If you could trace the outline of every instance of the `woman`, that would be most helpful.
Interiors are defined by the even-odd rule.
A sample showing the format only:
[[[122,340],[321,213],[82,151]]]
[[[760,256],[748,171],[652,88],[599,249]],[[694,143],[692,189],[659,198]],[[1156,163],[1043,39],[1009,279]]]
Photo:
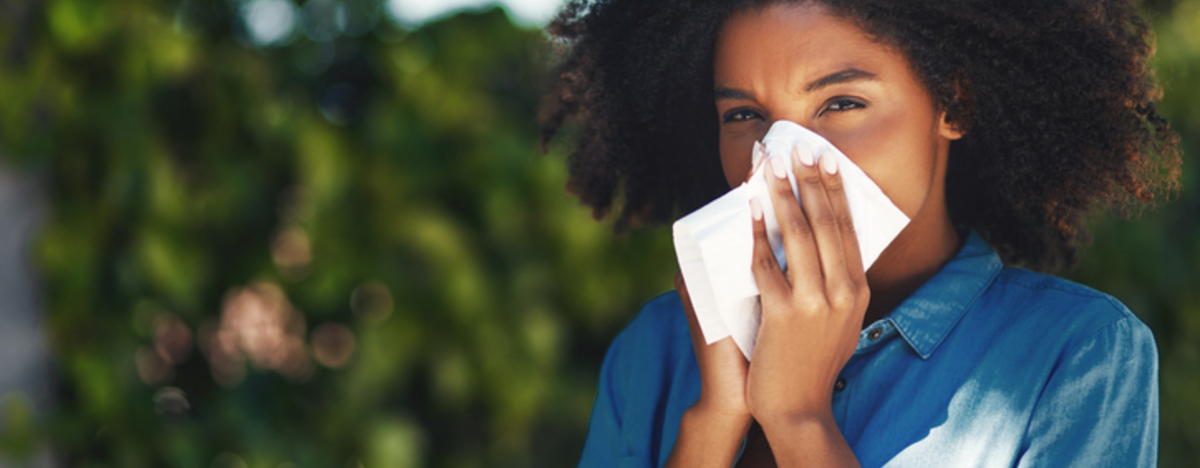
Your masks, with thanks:
[[[752,148],[775,120],[792,120],[827,138],[868,174],[912,221],[865,274],[835,166],[818,164],[804,151],[769,159],[764,171],[784,236],[788,270],[781,271],[765,242],[761,203],[751,201],[755,236],[754,274],[762,292],[762,327],[749,362],[728,338],[706,346],[680,279],[675,292],[651,300],[614,342],[606,357],[581,466],[1155,466],[1157,443],[1157,356],[1151,331],[1117,300],[1083,286],[1037,272],[1073,266],[1087,235],[1082,218],[1096,208],[1127,208],[1151,201],[1154,189],[1172,190],[1179,171],[1174,137],[1153,106],[1160,93],[1147,66],[1150,32],[1132,5],[1120,0],[971,0],[673,1],[615,0],[571,3],[549,29],[570,48],[543,118],[545,142],[570,118],[579,121],[579,140],[571,159],[569,188],[603,217],[619,200],[618,227],[668,221],[742,182],[751,171]],[[779,177],[789,163],[801,182],[799,203]]]

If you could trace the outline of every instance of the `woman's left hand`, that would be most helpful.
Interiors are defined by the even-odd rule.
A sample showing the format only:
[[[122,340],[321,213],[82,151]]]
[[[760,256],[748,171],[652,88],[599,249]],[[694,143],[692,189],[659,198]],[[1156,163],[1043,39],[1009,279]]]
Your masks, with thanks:
[[[830,155],[813,164],[814,157],[804,144],[793,150],[790,158],[777,155],[770,159],[765,175],[782,235],[788,270],[782,272],[768,244],[761,202],[752,200],[754,243],[753,271],[761,294],[762,309],[761,324],[747,375],[747,403],[752,414],[770,437],[772,426],[816,421],[826,427],[833,423],[831,404],[835,381],[855,349],[870,296],[852,220],[835,159]],[[800,195],[800,203],[794,196],[786,176],[786,164],[792,164]]]

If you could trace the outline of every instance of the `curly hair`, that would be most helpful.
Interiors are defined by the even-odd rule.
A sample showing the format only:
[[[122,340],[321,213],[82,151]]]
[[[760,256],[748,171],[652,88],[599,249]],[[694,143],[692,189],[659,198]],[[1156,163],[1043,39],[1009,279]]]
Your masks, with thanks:
[[[1155,107],[1162,94],[1147,61],[1154,51],[1151,30],[1128,0],[802,0],[822,3],[831,14],[853,22],[880,43],[896,48],[907,58],[934,101],[934,105],[967,134],[951,144],[945,196],[953,224],[977,230],[1010,263],[1044,271],[1076,266],[1080,249],[1091,240],[1084,222],[1089,214],[1108,207],[1127,214],[1152,201],[1155,192],[1177,191],[1180,168],[1177,139]],[[711,200],[728,190],[720,165],[716,111],[713,96],[713,53],[720,27],[732,12],[787,0],[573,0],[547,28],[563,48],[556,81],[543,105],[540,129],[543,148],[566,126],[576,130],[567,188],[593,210],[597,220],[614,213],[617,229],[666,222]]]

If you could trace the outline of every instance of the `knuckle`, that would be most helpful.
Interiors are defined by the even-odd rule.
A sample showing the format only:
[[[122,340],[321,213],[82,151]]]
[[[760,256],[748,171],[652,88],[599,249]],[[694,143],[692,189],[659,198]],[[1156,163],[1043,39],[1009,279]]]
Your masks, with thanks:
[[[836,227],[838,224],[838,218],[831,213],[827,212],[822,212],[815,217],[815,224],[824,227]]]
[[[827,190],[832,191],[841,191],[843,184],[841,177],[837,173],[832,175],[827,175],[824,179],[824,184]]]
[[[791,185],[786,179],[777,179],[772,175],[773,184],[768,186],[771,187],[775,193],[781,196],[794,197]]]
[[[827,307],[826,302],[818,297],[814,294],[804,294],[796,297],[793,301],[794,308],[801,313],[810,314],[820,311]]]
[[[838,216],[838,223],[846,233],[851,234],[855,233],[855,229],[853,219],[849,213],[845,213]]]
[[[811,227],[807,221],[807,220],[800,216],[792,216],[785,222],[786,229],[792,233],[804,237],[808,237],[812,235]]]
[[[835,288],[828,293],[828,301],[831,307],[836,310],[845,310],[852,309],[857,301],[854,293],[847,288],[842,287],[840,288]]]
[[[869,304],[871,295],[869,288],[865,287],[865,278],[860,282],[863,282],[862,287],[859,287],[855,295],[857,300],[861,304]]]
[[[821,186],[824,184],[820,175],[818,173],[813,175],[807,175],[800,178],[801,182],[806,185],[811,186]]]
[[[772,270],[775,266],[775,261],[772,255],[766,254],[761,254],[756,256],[754,260],[754,268],[760,271],[765,272]]]

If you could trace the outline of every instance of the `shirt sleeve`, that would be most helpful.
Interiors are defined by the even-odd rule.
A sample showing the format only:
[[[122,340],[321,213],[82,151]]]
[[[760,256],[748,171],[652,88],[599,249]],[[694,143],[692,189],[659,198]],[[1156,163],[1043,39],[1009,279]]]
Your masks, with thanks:
[[[1158,359],[1153,335],[1145,325],[1125,309],[1124,317],[1110,323],[1068,348],[1059,361],[1035,407],[1017,466],[1021,468],[1048,467],[1156,467],[1159,420]]]
[[[584,468],[617,466],[617,459],[627,451],[621,436],[621,415],[619,397],[619,392],[615,389],[617,376],[613,369],[616,365],[614,356],[618,354],[620,335],[610,346],[602,365],[597,396],[593,406],[582,456],[578,466]]]
[[[602,365],[597,395],[590,418],[587,435],[578,468],[647,468],[651,466],[648,459],[637,456],[638,449],[630,446],[623,422],[624,398],[621,376],[628,371],[626,364],[628,351],[629,330],[619,334],[610,346]]]
[[[677,436],[679,422],[683,412],[695,402],[699,394],[699,378],[686,321],[678,295],[672,290],[650,300],[610,345],[601,368],[598,387],[579,467],[626,468],[647,468],[664,463]]]

